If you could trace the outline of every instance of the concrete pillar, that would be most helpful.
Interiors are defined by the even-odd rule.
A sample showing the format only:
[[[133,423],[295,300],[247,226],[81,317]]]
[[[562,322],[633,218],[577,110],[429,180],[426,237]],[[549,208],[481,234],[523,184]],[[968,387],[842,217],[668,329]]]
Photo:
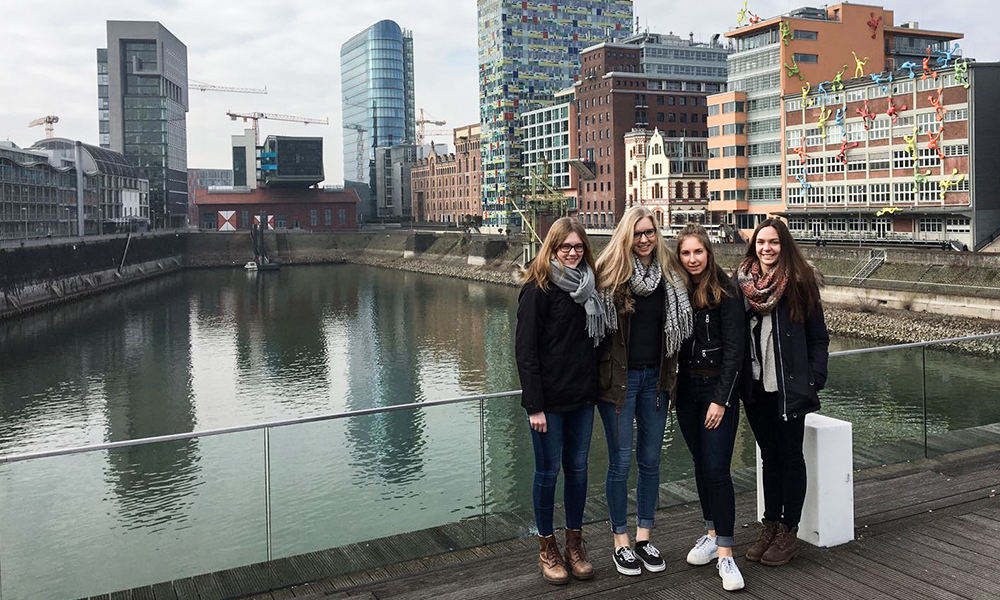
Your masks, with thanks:
[[[798,539],[820,547],[832,547],[854,540],[853,452],[852,423],[813,413],[806,416],[803,449],[807,473],[807,490],[798,532]],[[758,519],[763,518],[764,504],[761,455],[759,445],[756,450],[757,497]]]
[[[85,236],[85,214],[84,210],[85,188],[85,178],[83,170],[83,155],[82,142],[76,140],[74,150],[74,155],[76,166],[77,233],[81,237]],[[101,224],[100,215],[98,214],[97,220],[98,224],[98,236],[101,232],[100,230]]]

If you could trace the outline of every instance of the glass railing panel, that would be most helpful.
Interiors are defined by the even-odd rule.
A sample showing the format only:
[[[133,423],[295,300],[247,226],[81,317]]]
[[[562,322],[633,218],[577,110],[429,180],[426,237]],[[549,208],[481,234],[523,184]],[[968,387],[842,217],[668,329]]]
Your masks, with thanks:
[[[923,423],[922,356],[920,348],[907,348],[868,353],[831,356],[829,360],[829,375],[825,389],[821,393],[821,414],[852,423],[855,468],[862,468],[919,458],[924,455],[923,438],[924,434]]]
[[[271,530],[273,558],[280,559],[325,551],[308,559],[342,566],[345,571],[377,566],[379,560],[393,562],[481,544],[482,484],[479,402],[475,401],[271,428],[269,435]],[[365,555],[364,565],[352,565],[351,556]],[[387,545],[379,539],[400,535]],[[366,542],[362,553],[353,545]]]
[[[996,346],[997,340],[980,340],[928,346],[925,352],[925,376],[927,392],[927,454],[931,456],[992,444],[1000,443],[1000,400],[1000,358],[990,351]]]
[[[0,464],[0,582],[3,600],[65,600],[101,594],[265,561],[267,557],[264,495],[263,432],[256,431],[66,455]]]

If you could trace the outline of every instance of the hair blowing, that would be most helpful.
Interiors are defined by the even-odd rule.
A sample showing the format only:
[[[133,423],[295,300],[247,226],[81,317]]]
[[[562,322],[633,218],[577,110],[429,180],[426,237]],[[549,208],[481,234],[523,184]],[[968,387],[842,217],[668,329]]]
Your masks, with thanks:
[[[567,237],[572,233],[576,233],[584,246],[583,261],[596,273],[595,264],[589,239],[583,226],[578,220],[570,217],[562,217],[554,222],[549,230],[535,259],[531,261],[522,277],[522,284],[533,282],[540,290],[547,291],[551,270],[550,261],[556,258],[558,246],[564,243]]]
[[[649,218],[654,230],[654,254],[664,274],[669,276],[670,272],[680,275],[683,271],[675,255],[667,250],[666,245],[652,212],[644,206],[636,205],[626,211],[616,227],[608,244],[597,259],[597,280],[599,289],[609,288],[613,291],[618,291],[620,287],[628,282],[633,274],[632,247],[634,239],[634,229],[637,223],[645,218]]]
[[[775,229],[778,235],[780,246],[780,251],[775,268],[780,269],[785,273],[787,280],[785,295],[788,299],[791,319],[800,322],[821,308],[818,278],[813,267],[805,257],[782,220],[777,218],[768,218],[761,222],[755,229],[749,243],[745,257],[755,262],[759,262],[756,250],[756,243],[759,232],[764,228],[771,227]]]
[[[699,224],[690,223],[684,226],[677,235],[676,252],[678,260],[683,266],[683,260],[680,254],[682,245],[687,238],[692,237],[697,239],[705,249],[706,257],[706,264],[699,281],[695,283],[685,268],[685,277],[692,305],[698,308],[712,307],[717,306],[728,293],[724,283],[726,276],[724,271],[717,264],[711,242],[705,228]]]

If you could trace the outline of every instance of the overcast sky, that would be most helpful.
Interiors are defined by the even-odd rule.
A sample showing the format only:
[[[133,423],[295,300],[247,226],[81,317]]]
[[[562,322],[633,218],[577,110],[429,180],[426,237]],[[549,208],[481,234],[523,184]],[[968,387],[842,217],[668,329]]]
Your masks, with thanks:
[[[270,112],[329,119],[329,127],[261,120],[261,134],[324,135],[327,184],[343,181],[340,117],[340,46],[350,37],[379,20],[389,18],[414,32],[416,104],[435,118],[448,121],[447,128],[478,122],[476,1],[472,0],[415,1],[411,0],[243,0],[234,3],[205,0],[55,0],[47,2],[0,1],[0,137],[26,147],[45,135],[41,128],[27,129],[27,122],[48,114],[60,116],[55,135],[97,144],[97,93],[95,49],[106,45],[106,20],[159,20],[188,47],[189,78],[218,85],[268,87],[268,96],[191,91],[188,118],[188,165],[193,168],[231,168],[230,136],[241,132],[244,125],[227,119],[226,110]],[[994,0],[891,0],[884,6],[895,11],[896,23],[917,20],[922,28],[964,32],[967,38],[960,43],[966,56],[982,61],[1000,61],[1000,38],[995,31],[998,11]],[[738,0],[687,2],[672,0],[634,0],[634,10],[644,28],[706,40],[733,27],[741,4]],[[801,6],[821,5],[800,0],[751,0],[749,8],[765,19]]]

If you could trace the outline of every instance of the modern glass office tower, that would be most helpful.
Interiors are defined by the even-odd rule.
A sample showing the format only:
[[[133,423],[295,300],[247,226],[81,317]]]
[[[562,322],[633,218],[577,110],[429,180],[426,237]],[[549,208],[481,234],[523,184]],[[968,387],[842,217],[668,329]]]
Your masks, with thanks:
[[[186,227],[188,211],[186,135],[186,113],[188,109],[187,47],[158,22],[138,21],[107,21],[107,49],[97,49],[99,88],[99,121],[102,146],[121,152],[130,163],[139,169],[141,177],[149,181],[150,218],[154,228]]]
[[[520,162],[523,145],[518,132],[519,114],[552,104],[554,93],[573,84],[580,72],[579,53],[581,49],[615,38],[622,38],[632,34],[632,0],[562,0],[557,3],[530,3],[518,0],[478,0],[480,119],[482,127],[481,153],[483,173],[482,191],[485,227],[504,229],[517,223],[508,206],[508,183],[521,176]]]
[[[360,32],[345,43],[341,49],[342,100],[345,183],[367,191],[367,195],[360,192],[362,202],[358,212],[366,219],[374,213],[374,194],[371,189],[376,147],[384,147],[404,143],[413,144],[415,136],[415,116],[413,72],[413,45],[412,32],[402,29],[395,21],[383,20]]]

